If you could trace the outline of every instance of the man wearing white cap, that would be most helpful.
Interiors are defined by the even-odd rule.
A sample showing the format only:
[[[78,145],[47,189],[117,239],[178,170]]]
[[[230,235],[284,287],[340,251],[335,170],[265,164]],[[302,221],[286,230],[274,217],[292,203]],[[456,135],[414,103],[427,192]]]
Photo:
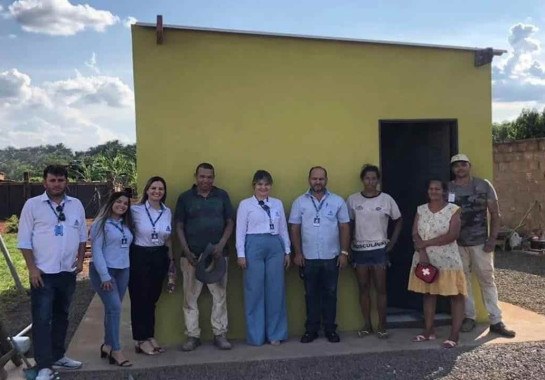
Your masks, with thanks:
[[[471,284],[472,273],[476,273],[485,306],[489,314],[490,324],[490,332],[496,333],[505,337],[515,337],[515,332],[506,328],[502,320],[501,311],[498,306],[498,294],[494,278],[494,249],[500,225],[500,218],[497,195],[491,183],[487,180],[471,176],[470,172],[471,166],[469,158],[464,154],[456,154],[451,159],[451,168],[455,178],[449,184],[448,201],[456,204],[461,207],[461,229],[458,241],[459,250],[463,263],[467,284],[468,294],[465,304],[465,318],[462,327],[462,332],[468,332],[474,329],[476,315],[474,299]],[[488,212],[490,216],[490,231],[488,227]]]

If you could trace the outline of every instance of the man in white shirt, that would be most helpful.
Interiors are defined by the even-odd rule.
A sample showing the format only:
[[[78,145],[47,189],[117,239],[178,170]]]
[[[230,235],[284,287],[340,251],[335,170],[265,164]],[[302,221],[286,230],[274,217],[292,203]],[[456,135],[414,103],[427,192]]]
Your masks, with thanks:
[[[28,268],[31,285],[31,306],[33,327],[32,336],[38,372],[37,380],[53,379],[55,375],[51,368],[61,368],[76,369],[81,367],[82,363],[65,356],[65,343],[69,308],[75,288],[76,274],[82,270],[87,234],[84,208],[79,200],[66,195],[67,171],[63,166],[51,165],[46,167],[43,173],[45,192],[41,195],[28,199],[25,204],[21,213],[18,236],[18,246],[24,257]]]
[[[340,338],[336,331],[337,289],[339,270],[345,267],[347,263],[350,238],[350,220],[347,208],[343,198],[327,190],[327,172],[325,168],[317,166],[310,169],[308,178],[309,190],[293,202],[289,219],[291,240],[295,253],[294,262],[299,268],[304,281],[307,316],[305,324],[305,332],[300,341],[304,343],[310,343],[318,337],[318,332],[323,325],[325,337],[332,343],[340,342]]]

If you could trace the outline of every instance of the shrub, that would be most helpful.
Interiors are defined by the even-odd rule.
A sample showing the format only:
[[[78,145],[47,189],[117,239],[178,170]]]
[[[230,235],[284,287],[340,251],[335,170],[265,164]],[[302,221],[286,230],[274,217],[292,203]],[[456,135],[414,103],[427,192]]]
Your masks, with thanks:
[[[17,215],[14,214],[6,220],[5,225],[5,232],[8,233],[17,233],[18,231],[19,220],[17,216]]]

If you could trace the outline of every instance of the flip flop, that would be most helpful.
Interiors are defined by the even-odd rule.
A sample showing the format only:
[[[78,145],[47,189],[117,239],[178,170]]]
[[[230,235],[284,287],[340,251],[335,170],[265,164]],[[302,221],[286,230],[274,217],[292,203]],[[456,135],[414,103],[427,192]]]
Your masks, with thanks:
[[[450,340],[445,340],[442,344],[442,348],[446,349],[450,349],[455,347],[459,344],[457,342]]]
[[[390,335],[388,331],[384,330],[381,330],[376,332],[378,338],[381,339],[388,339]]]
[[[426,336],[422,334],[419,334],[412,339],[412,342],[421,342],[435,340],[436,338],[437,337],[433,334]]]
[[[372,332],[370,328],[368,328],[364,327],[363,329],[358,331],[357,333],[358,337],[362,338],[366,336],[369,336],[371,333]]]

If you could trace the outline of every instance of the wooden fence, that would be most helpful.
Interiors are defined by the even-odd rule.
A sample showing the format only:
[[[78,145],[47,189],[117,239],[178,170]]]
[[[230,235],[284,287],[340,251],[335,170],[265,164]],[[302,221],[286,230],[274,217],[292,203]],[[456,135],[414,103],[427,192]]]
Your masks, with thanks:
[[[19,216],[25,201],[29,198],[42,194],[44,191],[44,187],[42,183],[19,182],[8,182],[0,181],[0,219],[6,219],[15,214]],[[82,182],[69,184],[67,192],[68,195],[78,198],[84,206],[87,218],[93,218],[96,214],[100,207],[101,201],[107,197],[112,189],[112,184],[107,182],[87,183]]]

